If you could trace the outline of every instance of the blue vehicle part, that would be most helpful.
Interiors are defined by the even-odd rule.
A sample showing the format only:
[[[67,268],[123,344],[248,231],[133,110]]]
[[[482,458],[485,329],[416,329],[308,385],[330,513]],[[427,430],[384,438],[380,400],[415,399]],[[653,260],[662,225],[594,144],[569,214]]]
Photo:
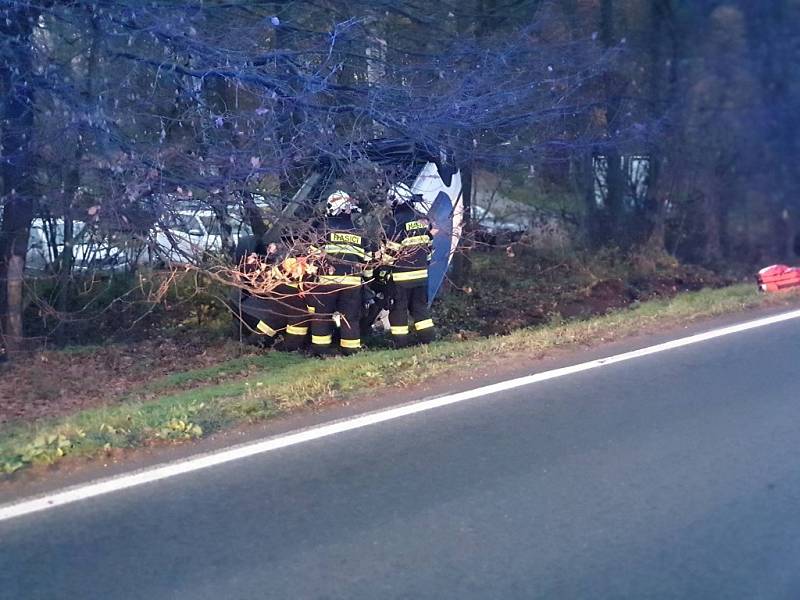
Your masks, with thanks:
[[[431,305],[443,283],[453,254],[452,242],[454,206],[453,202],[445,192],[440,192],[428,212],[427,216],[436,232],[433,238],[432,256],[428,271],[428,304]]]

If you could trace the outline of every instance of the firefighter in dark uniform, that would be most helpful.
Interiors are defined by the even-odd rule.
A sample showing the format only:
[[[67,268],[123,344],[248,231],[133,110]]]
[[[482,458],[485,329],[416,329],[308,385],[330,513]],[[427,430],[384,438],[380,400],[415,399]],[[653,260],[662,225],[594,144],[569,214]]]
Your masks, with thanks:
[[[326,199],[326,217],[317,228],[319,239],[311,254],[318,256],[317,278],[311,295],[315,316],[311,326],[311,349],[314,354],[322,356],[333,353],[334,312],[340,315],[340,347],[343,354],[352,354],[361,348],[360,324],[362,301],[363,274],[370,259],[363,233],[353,222],[352,214],[359,211],[357,204],[346,192],[336,191]]]
[[[259,278],[273,287],[266,296],[250,294],[241,302],[241,309],[245,322],[261,340],[263,346],[273,345],[279,334],[283,335],[283,349],[290,351],[300,350],[307,338],[311,317],[309,313],[303,287],[304,283],[304,259],[279,255],[277,245],[273,243],[268,246],[263,254],[253,253],[245,258],[241,269],[247,279],[249,273],[255,273],[252,283],[258,286]]]
[[[392,209],[392,214],[385,227],[385,241],[381,252],[383,263],[390,266],[389,298],[390,302],[389,316],[392,338],[397,347],[407,346],[410,342],[409,312],[412,318],[413,327],[417,340],[422,343],[428,343],[434,339],[435,331],[428,304],[428,267],[433,239],[431,226],[427,219],[413,208],[414,196],[406,184],[396,184],[388,191],[388,201]]]

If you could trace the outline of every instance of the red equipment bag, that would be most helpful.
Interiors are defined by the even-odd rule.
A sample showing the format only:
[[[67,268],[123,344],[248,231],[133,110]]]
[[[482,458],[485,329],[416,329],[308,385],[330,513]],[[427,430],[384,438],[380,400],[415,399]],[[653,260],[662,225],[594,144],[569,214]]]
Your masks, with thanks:
[[[758,285],[760,290],[766,292],[774,292],[795,287],[800,287],[800,268],[795,268],[784,265],[773,265],[762,269],[758,272],[757,279]]]

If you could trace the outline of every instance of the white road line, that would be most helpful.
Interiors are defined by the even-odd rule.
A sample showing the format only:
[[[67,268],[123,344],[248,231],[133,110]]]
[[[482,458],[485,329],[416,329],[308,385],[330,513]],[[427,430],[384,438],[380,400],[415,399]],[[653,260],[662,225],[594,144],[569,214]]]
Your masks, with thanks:
[[[0,506],[0,521],[6,520],[109,493],[161,480],[256,455],[415,414],[464,401],[654,354],[749,330],[800,318],[800,309],[790,312],[709,331],[637,350],[518,378],[462,392],[414,402],[396,407],[378,411],[255,442],[244,444],[149,468],[68,488],[44,495]]]

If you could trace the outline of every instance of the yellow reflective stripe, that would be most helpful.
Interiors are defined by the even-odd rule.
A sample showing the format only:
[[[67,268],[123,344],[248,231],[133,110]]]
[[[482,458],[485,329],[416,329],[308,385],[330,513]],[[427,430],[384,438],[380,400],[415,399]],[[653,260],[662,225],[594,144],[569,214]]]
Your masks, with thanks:
[[[405,230],[418,229],[427,229],[429,225],[425,222],[416,220],[414,221],[410,221],[405,224]]]
[[[278,332],[272,328],[266,323],[260,320],[256,326],[257,330],[267,335],[271,336],[275,336]]]
[[[332,343],[332,335],[319,336],[317,335],[312,335],[312,344],[319,345],[328,345]]]
[[[403,246],[399,243],[392,241],[387,241],[385,247],[391,250],[401,250]]]
[[[325,251],[329,253],[350,253],[360,255],[365,255],[365,250],[361,247],[350,244],[345,244],[329,243],[324,246]]]
[[[396,271],[392,273],[392,279],[395,281],[409,281],[426,278],[428,275],[428,269],[420,269],[422,270],[404,271]]]
[[[361,248],[348,244],[326,244],[324,247],[325,252],[329,254],[352,254],[366,260],[368,257],[367,253]]]
[[[308,326],[302,326],[288,325],[286,329],[286,333],[290,335],[296,335],[301,336],[299,335],[305,336],[308,332]]]
[[[403,326],[391,326],[391,331],[392,335],[405,335],[409,333],[409,328],[408,324]]]
[[[361,344],[360,339],[340,339],[340,344],[342,348],[355,349],[360,348]]]
[[[431,240],[429,236],[426,233],[425,235],[413,236],[408,237],[402,240],[402,246],[425,245],[429,244]]]
[[[316,313],[316,307],[314,306],[307,305],[306,307],[309,313],[313,314]]]
[[[319,277],[320,283],[349,285],[361,285],[362,281],[361,276],[345,275],[324,275]]]
[[[433,319],[427,319],[415,323],[414,326],[417,331],[423,330],[434,326]]]

